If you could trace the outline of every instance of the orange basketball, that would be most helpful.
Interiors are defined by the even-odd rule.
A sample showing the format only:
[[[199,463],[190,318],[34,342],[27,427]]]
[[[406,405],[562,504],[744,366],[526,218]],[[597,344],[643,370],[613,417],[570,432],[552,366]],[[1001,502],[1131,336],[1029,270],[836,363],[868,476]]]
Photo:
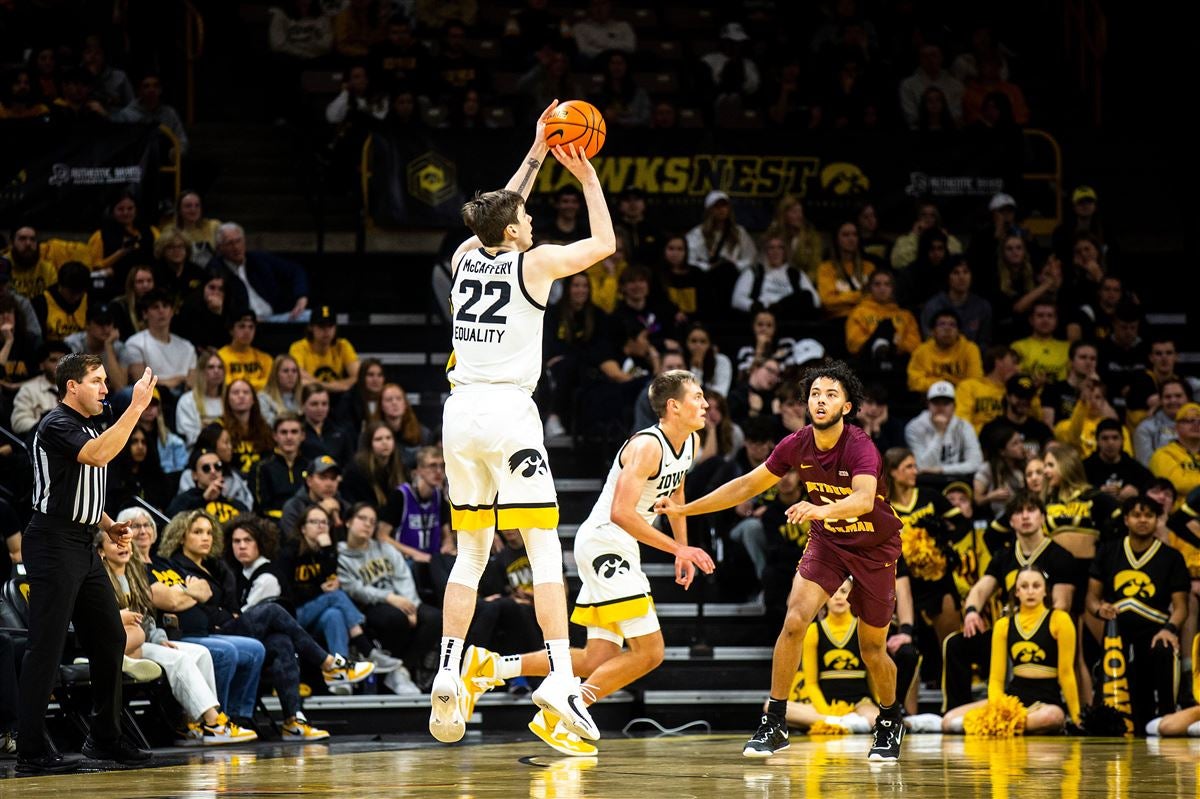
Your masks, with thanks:
[[[545,141],[552,148],[560,145],[565,146],[573,143],[577,150],[582,150],[587,158],[591,159],[600,151],[606,139],[606,124],[599,110],[589,103],[581,100],[573,100],[560,103],[551,114],[545,125]]]

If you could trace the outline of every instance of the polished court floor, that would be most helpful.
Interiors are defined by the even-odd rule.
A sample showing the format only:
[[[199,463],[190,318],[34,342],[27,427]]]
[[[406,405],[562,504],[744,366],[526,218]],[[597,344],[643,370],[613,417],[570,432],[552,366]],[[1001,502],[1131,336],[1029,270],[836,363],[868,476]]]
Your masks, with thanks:
[[[955,799],[1064,798],[1199,797],[1200,740],[1148,740],[1037,738],[999,741],[936,736],[909,736],[901,764],[884,766],[867,763],[867,737],[811,738],[795,735],[790,749],[766,761],[747,760],[739,755],[744,736],[708,735],[604,740],[598,759],[563,759],[535,741],[500,742],[472,733],[461,745],[443,746],[412,738],[381,742],[348,741],[319,744],[191,751],[175,759],[182,763],[135,771],[116,771],[0,781],[0,797],[72,799],[314,797],[389,799],[396,797],[454,797],[458,799],[603,797],[649,799],[684,799],[688,797],[866,799],[903,796]]]

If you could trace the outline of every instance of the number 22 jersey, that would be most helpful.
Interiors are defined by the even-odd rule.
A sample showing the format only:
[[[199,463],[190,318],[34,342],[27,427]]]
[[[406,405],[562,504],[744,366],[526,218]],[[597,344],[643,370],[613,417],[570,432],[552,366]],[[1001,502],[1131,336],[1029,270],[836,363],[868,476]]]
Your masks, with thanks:
[[[516,385],[531,393],[535,390],[541,372],[544,305],[529,295],[523,276],[523,252],[506,251],[493,255],[481,247],[463,254],[456,268],[451,289],[450,303],[452,314],[452,351],[447,367],[447,375],[453,387],[486,384]]]

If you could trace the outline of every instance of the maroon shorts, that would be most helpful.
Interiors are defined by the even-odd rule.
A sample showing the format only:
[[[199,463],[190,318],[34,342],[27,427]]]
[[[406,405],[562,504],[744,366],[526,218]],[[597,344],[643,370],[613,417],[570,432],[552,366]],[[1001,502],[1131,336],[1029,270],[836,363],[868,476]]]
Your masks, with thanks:
[[[843,548],[829,542],[826,536],[811,536],[797,568],[798,573],[806,579],[817,584],[830,596],[838,590],[847,577],[853,577],[853,587],[848,598],[852,613],[870,626],[886,628],[890,623],[895,608],[896,562],[900,554],[899,538],[866,548],[856,549]]]

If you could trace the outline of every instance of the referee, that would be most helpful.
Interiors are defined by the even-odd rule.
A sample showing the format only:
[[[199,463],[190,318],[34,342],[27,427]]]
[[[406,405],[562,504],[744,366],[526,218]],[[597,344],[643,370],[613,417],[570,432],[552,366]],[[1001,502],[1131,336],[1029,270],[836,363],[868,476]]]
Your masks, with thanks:
[[[55,376],[60,403],[38,423],[30,452],[34,476],[33,515],[23,538],[23,556],[29,584],[29,642],[21,674],[17,772],[25,774],[43,774],[75,769],[77,758],[65,758],[47,745],[45,716],[63,652],[69,622],[73,621],[90,663],[93,706],[90,730],[81,750],[86,757],[129,765],[148,764],[152,753],[133,746],[121,736],[122,666],[125,635],[112,587],[92,542],[98,528],[116,540],[130,542],[128,523],[116,524],[105,512],[107,464],[123,449],[140,415],[149,404],[157,380],[148,368],[133,388],[132,403],[116,423],[103,434],[92,419],[103,412],[107,377],[100,355],[70,354],[59,360]]]

